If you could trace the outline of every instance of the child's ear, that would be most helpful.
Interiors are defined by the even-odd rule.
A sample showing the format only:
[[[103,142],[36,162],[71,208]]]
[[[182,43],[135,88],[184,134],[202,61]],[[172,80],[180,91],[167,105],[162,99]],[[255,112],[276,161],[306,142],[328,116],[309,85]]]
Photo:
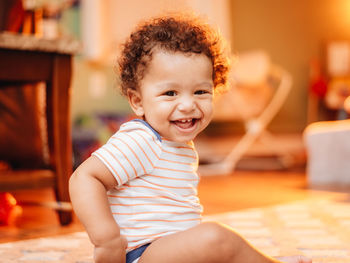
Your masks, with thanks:
[[[128,100],[131,107],[135,114],[139,117],[145,116],[144,115],[144,110],[143,108],[141,95],[139,91],[133,90],[129,90],[127,93]]]

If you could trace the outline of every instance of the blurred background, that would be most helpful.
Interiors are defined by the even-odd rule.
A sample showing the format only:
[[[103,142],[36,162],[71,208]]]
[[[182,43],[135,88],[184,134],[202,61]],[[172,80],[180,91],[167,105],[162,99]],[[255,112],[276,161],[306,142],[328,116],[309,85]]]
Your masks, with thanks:
[[[88,0],[78,2],[75,6],[62,12],[59,22],[63,34],[73,35],[83,43],[83,49],[75,61],[75,71],[73,81],[73,91],[72,112],[73,120],[82,115],[97,112],[115,112],[122,115],[130,113],[129,107],[116,91],[118,83],[113,71],[119,46],[137,22],[144,18],[156,15],[166,11],[192,10],[207,17],[212,24],[219,28],[228,41],[233,53],[239,54],[246,51],[257,50],[263,50],[268,53],[273,62],[280,65],[290,72],[293,78],[293,87],[283,106],[270,125],[271,130],[279,132],[302,132],[307,124],[308,101],[310,94],[310,75],[311,67],[318,61],[321,72],[321,77],[328,78],[326,59],[327,45],[334,41],[347,41],[350,37],[350,19],[348,15],[350,11],[350,3],[346,0],[325,0],[321,1],[311,0],[306,1],[272,0],[259,1],[229,0],[211,1],[187,0],[170,1],[165,0],[129,1],[97,1]],[[319,118],[328,118],[322,114]]]
[[[269,60],[285,69],[292,76],[293,82],[288,95],[268,125],[270,131],[280,133],[302,133],[308,123],[320,120],[330,120],[347,118],[340,103],[327,104],[327,90],[327,85],[337,74],[330,75],[329,66],[332,62],[329,53],[329,47],[333,44],[340,44],[340,49],[334,51],[333,57],[341,58],[340,66],[348,70],[350,26],[350,3],[346,0],[301,1],[283,0],[248,1],[240,0],[201,1],[197,0],[148,0],[144,1],[94,0],[75,1],[69,0],[23,1],[23,8],[31,11],[40,10],[43,14],[43,29],[42,37],[53,39],[60,37],[73,37],[81,43],[81,48],[74,57],[74,72],[72,76],[72,121],[77,125],[94,125],[94,116],[98,115],[102,118],[125,119],[132,113],[126,101],[118,92],[118,81],[114,67],[120,45],[135,25],[143,19],[166,12],[192,11],[206,18],[212,25],[220,30],[226,39],[233,55],[239,58],[241,54],[248,52],[263,51]],[[241,108],[231,104],[231,109],[220,109],[212,125],[216,133],[225,134],[235,132],[245,132],[237,115]],[[248,109],[260,104],[260,109],[255,109],[255,115],[262,111],[271,94],[264,92],[261,83],[254,83],[257,89],[246,89],[242,106]],[[2,25],[11,18],[9,10],[15,1],[2,1]],[[340,92],[340,100],[344,99],[349,93],[347,80],[341,79],[343,86]],[[253,79],[258,69],[249,68]],[[220,111],[226,113],[224,118],[220,118]],[[98,131],[104,139],[103,131]],[[345,77],[341,71],[340,77]],[[227,110],[232,116],[228,117]],[[255,65],[254,61],[250,66]]]

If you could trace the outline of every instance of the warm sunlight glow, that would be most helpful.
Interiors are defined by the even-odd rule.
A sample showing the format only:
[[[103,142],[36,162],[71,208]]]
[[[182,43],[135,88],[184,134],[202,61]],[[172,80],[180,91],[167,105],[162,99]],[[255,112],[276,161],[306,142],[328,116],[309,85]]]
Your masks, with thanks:
[[[339,20],[345,27],[349,27],[350,25],[350,1],[338,1],[339,4],[338,5],[337,10],[339,15],[338,16]]]

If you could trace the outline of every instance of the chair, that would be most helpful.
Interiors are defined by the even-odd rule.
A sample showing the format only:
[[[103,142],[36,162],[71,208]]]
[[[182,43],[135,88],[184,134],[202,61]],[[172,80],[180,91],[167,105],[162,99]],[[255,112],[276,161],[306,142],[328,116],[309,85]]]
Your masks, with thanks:
[[[72,57],[79,46],[76,41],[65,39],[60,39],[53,41],[15,34],[0,33],[0,134],[0,159],[10,164],[13,169],[0,169],[0,191],[9,191],[25,189],[33,189],[45,187],[52,187],[55,193],[58,206],[62,204],[69,204],[68,181],[72,171],[71,127],[70,118],[70,105],[72,62]],[[72,210],[68,209],[59,209],[58,214],[61,225],[68,225],[72,220]],[[39,106],[44,102],[44,107]]]
[[[200,165],[199,172],[202,174],[226,174],[232,172],[235,168],[238,162],[252,145],[259,137],[266,137],[267,130],[266,129],[268,125],[278,112],[284,103],[288,95],[292,85],[292,79],[290,75],[287,71],[280,67],[271,63],[269,56],[263,51],[258,50],[245,53],[238,56],[238,62],[233,67],[230,77],[232,87],[230,91],[218,97],[215,103],[215,111],[214,120],[226,121],[227,120],[238,119],[244,122],[245,132],[243,136],[225,158],[219,162]],[[258,93],[263,94],[259,99]]]

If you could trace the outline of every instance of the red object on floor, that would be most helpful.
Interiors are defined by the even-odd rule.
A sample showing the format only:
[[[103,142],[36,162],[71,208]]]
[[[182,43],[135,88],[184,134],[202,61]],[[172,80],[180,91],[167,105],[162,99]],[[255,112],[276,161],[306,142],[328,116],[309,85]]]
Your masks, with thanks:
[[[21,213],[22,210],[20,206],[17,205],[17,202],[13,195],[7,192],[3,192],[1,193],[0,194],[0,225],[8,225],[12,224],[15,220]]]
[[[327,81],[322,78],[321,78],[314,80],[311,84],[311,92],[315,94],[319,97],[323,98],[326,95],[327,91]]]

